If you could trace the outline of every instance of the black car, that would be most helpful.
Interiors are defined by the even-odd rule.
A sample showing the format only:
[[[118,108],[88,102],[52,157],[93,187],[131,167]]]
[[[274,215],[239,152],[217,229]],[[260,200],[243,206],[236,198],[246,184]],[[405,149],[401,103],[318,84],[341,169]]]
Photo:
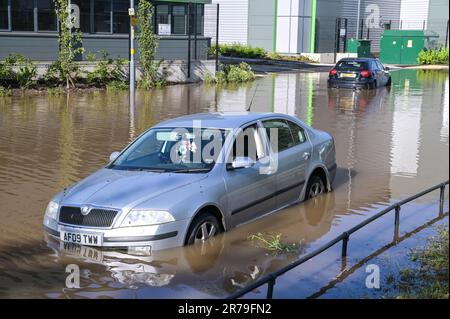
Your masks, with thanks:
[[[345,58],[340,60],[330,72],[329,72],[328,87],[340,87],[363,88],[376,88],[382,86],[391,86],[391,76],[388,68],[383,66],[377,59],[371,58]]]

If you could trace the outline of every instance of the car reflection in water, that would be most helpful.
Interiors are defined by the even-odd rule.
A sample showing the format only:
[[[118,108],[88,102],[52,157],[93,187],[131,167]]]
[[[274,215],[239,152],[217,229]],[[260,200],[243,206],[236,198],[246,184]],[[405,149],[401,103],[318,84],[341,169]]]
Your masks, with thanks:
[[[383,105],[383,101],[390,93],[392,87],[382,87],[375,90],[366,90],[328,89],[328,105],[330,110],[338,110],[342,112],[351,112],[364,113],[368,111],[377,111]]]
[[[334,209],[334,193],[331,192],[304,203],[292,206],[278,213],[272,214],[218,236],[209,241],[199,244],[160,251],[155,251],[148,254],[136,252],[132,253],[128,251],[100,249],[59,242],[47,235],[46,239],[47,245],[61,258],[75,258],[77,262],[96,263],[104,266],[114,280],[129,289],[138,288],[143,286],[160,287],[172,285],[185,285],[214,297],[224,297],[249,284],[253,281],[276,270],[281,268],[297,259],[306,252],[312,243],[330,231],[336,213]],[[248,239],[248,235],[259,233],[282,233],[285,242],[296,243],[298,248],[292,253],[274,254],[260,247]],[[88,282],[90,278],[82,278]]]

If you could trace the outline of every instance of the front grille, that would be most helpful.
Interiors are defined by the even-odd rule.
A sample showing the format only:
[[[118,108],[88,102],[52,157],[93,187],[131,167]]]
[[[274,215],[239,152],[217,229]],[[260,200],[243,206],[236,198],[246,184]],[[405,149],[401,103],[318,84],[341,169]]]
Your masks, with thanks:
[[[61,223],[80,226],[105,227],[110,227],[112,224],[116,215],[117,215],[117,211],[113,210],[101,209],[94,208],[90,210],[89,214],[85,216],[81,214],[81,208],[77,207],[64,206],[60,208],[59,220]]]

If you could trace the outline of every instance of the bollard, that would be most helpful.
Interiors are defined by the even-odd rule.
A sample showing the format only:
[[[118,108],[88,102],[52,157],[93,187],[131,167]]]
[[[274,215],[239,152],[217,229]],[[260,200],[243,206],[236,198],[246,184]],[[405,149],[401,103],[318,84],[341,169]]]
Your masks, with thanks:
[[[394,242],[397,242],[399,237],[399,232],[400,214],[401,206],[399,205],[398,204],[395,208],[395,217],[394,234]]]
[[[267,292],[266,299],[272,299],[273,295],[273,291],[275,283],[276,278],[273,275],[268,283],[268,288]]]
[[[439,210],[439,216],[442,216],[444,213],[444,202],[445,188],[445,184],[443,184],[440,188],[440,193]]]
[[[343,233],[342,246],[342,252],[341,256],[344,257],[348,256],[347,255],[347,249],[349,237],[349,234],[346,232]]]

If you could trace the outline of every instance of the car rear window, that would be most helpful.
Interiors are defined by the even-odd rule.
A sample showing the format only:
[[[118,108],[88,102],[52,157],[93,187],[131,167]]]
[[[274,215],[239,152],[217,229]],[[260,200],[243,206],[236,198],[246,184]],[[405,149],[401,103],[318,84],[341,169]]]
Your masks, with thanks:
[[[337,64],[337,68],[339,69],[352,70],[360,70],[367,69],[367,62],[355,61],[342,61]]]

